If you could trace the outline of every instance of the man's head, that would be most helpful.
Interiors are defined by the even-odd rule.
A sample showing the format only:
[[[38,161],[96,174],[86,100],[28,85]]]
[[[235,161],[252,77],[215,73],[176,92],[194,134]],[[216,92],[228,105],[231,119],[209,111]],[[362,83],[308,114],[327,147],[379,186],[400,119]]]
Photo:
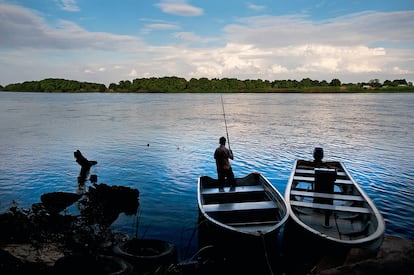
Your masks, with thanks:
[[[219,142],[221,145],[225,145],[226,141],[226,138],[224,137],[220,137]]]

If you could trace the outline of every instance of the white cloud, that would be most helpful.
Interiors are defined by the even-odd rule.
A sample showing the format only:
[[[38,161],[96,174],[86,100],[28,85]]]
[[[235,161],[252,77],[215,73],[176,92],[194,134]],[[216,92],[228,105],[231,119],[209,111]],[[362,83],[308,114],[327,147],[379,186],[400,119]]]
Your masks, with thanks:
[[[78,25],[70,21],[60,20],[58,25],[53,27],[49,25],[39,16],[35,14],[30,10],[22,7],[0,3],[0,38],[0,48],[25,48],[46,50],[44,49],[67,50],[74,49],[76,50],[88,48],[100,50],[121,50],[137,48],[140,44],[139,40],[136,37],[124,35],[117,35],[109,33],[99,32],[90,32],[82,28]]]
[[[392,70],[395,74],[399,75],[397,74],[407,74],[411,73],[412,75],[413,71],[410,72],[409,70],[398,68],[400,67],[396,66],[392,68]]]
[[[300,79],[308,77],[319,80],[330,80],[337,77],[344,82],[356,82],[374,78],[387,79],[406,78],[409,82],[414,80],[414,58],[413,54],[414,26],[414,11],[390,13],[364,13],[341,17],[319,22],[315,22],[304,16],[266,16],[241,18],[217,31],[215,37],[207,37],[190,31],[174,32],[179,24],[156,20],[146,19],[154,29],[163,29],[171,32],[174,38],[170,43],[159,46],[143,43],[137,36],[88,31],[71,21],[60,21],[58,26],[51,26],[39,15],[28,9],[13,5],[0,4],[0,49],[3,53],[0,57],[0,64],[1,85],[22,81],[52,77],[61,77],[71,79],[93,81],[107,84],[137,77],[166,76],[221,78],[222,77],[235,77],[241,79]]]
[[[181,40],[186,43],[207,43],[215,41],[218,41],[218,38],[203,37],[199,36],[192,32],[177,32],[173,34],[173,38],[174,37]]]
[[[347,45],[368,45],[378,41],[413,42],[414,32],[414,11],[403,11],[401,12],[380,13],[370,12],[360,13],[336,18],[323,21],[312,21],[304,15],[274,16],[261,16],[242,18],[235,24],[230,24],[224,29],[227,39],[237,43],[254,43],[263,47],[268,47],[294,45],[318,42],[322,44],[346,46]]]
[[[154,31],[165,31],[178,30],[181,28],[179,24],[162,20],[158,20],[147,18],[141,18],[140,21],[147,22],[141,30],[141,33],[145,35],[150,33]]]
[[[348,72],[353,73],[365,73],[380,72],[382,71],[381,68],[367,62],[362,62],[355,64],[349,64],[345,67]]]
[[[77,1],[75,0],[57,0],[58,3],[61,8],[66,11],[75,12],[79,11],[80,9],[77,4]]]
[[[179,29],[179,26],[174,24],[159,23],[155,23],[153,24],[149,24],[145,25],[146,30],[147,29],[156,30],[174,30]]]
[[[380,57],[386,55],[384,48],[370,48],[363,46],[334,46],[314,44],[309,44],[307,45],[301,45],[290,47],[275,49],[274,54],[281,59],[286,60],[290,57],[290,61],[285,61],[285,66],[291,66],[291,70],[302,73],[327,72],[345,72],[350,73],[373,72],[380,72],[379,63],[381,63]]]
[[[258,5],[251,3],[247,3],[248,10],[249,9],[256,11],[260,11],[265,10],[266,6],[262,5]]]
[[[129,72],[128,76],[131,77],[137,77],[138,75],[137,71],[134,69],[133,69]]]
[[[172,14],[182,16],[198,16],[203,14],[203,9],[187,4],[186,1],[182,0],[165,0],[158,3],[154,5],[158,7],[165,13]]]
[[[287,73],[288,71],[288,69],[287,68],[277,64],[275,64],[271,66],[270,73],[274,74]]]

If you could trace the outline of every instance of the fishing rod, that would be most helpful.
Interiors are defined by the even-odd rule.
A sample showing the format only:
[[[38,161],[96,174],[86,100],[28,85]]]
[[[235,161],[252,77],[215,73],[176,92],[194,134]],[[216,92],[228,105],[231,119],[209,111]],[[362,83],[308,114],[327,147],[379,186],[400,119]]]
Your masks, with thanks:
[[[229,136],[228,132],[226,119],[224,107],[223,98],[221,93],[221,99],[223,114],[225,125],[226,132],[227,138],[227,140],[229,148],[230,150],[230,143]]]

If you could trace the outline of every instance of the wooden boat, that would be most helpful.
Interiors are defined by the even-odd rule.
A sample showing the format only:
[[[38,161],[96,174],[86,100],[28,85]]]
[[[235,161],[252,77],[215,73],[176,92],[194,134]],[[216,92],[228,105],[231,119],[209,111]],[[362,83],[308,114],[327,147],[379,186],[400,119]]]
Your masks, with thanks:
[[[285,199],[289,208],[291,219],[301,228],[308,232],[311,236],[315,236],[329,243],[333,243],[343,247],[362,247],[376,249],[381,245],[385,229],[384,219],[372,201],[350,174],[342,162],[336,161],[323,161],[323,148],[315,148],[314,155],[314,160],[307,160],[299,159],[295,161],[285,192]]]
[[[289,217],[286,204],[283,197],[277,190],[264,176],[257,172],[253,172],[244,177],[236,178],[236,187],[224,187],[224,190],[219,190],[218,184],[218,180],[207,176],[200,176],[198,180],[198,204],[200,217],[212,225],[229,233],[235,233],[247,236],[266,236],[267,234],[278,233]]]

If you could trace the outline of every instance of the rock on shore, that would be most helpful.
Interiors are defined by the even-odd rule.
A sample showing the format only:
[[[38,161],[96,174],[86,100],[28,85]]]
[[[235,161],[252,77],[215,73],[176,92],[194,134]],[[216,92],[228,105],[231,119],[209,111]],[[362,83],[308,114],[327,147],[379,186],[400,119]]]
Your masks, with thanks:
[[[322,259],[319,264],[312,269],[312,274],[331,275],[344,275],[371,274],[375,275],[388,274],[413,274],[414,268],[414,240],[401,238],[400,237],[387,235],[384,239],[382,246],[376,255],[360,249],[352,249],[347,256],[343,265],[332,268],[329,264],[329,259]]]

